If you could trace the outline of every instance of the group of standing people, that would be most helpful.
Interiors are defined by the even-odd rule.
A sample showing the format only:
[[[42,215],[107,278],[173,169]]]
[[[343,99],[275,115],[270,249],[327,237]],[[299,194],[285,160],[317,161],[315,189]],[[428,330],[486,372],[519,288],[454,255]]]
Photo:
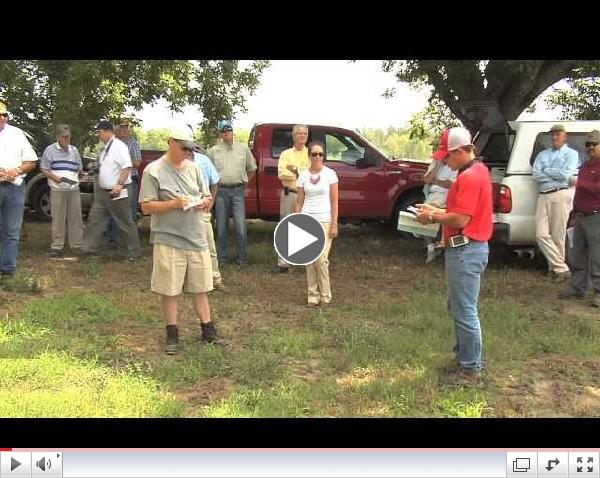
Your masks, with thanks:
[[[178,313],[179,297],[184,291],[193,295],[194,309],[200,321],[200,341],[219,343],[207,293],[214,288],[224,288],[218,265],[228,262],[228,223],[232,214],[236,231],[237,263],[241,268],[247,264],[245,209],[245,191],[256,170],[256,162],[247,146],[234,141],[232,123],[225,119],[217,124],[222,141],[204,154],[189,128],[171,130],[166,153],[144,170],[137,195],[133,171],[140,161],[139,148],[120,124],[116,135],[110,122],[101,121],[97,133],[104,146],[99,157],[92,208],[84,235],[78,184],[83,173],[81,155],[70,143],[71,130],[65,123],[56,127],[57,141],[45,149],[40,168],[50,184],[53,223],[51,253],[62,250],[67,234],[71,249],[94,255],[111,220],[125,249],[125,260],[133,260],[141,253],[136,223],[138,199],[143,213],[151,216],[150,241],[153,247],[151,290],[161,297],[161,308],[166,324],[165,353],[175,354],[179,346]],[[481,276],[488,264],[488,243],[493,231],[492,186],[489,170],[477,156],[469,131],[463,128],[446,128],[425,176],[426,198],[415,217],[422,224],[440,224],[440,237],[428,242],[428,261],[437,248],[445,251],[448,309],[455,326],[455,359],[449,367],[454,383],[471,386],[481,383],[483,345],[478,309]],[[553,275],[559,283],[571,278],[570,286],[560,298],[583,298],[591,284],[595,292],[592,305],[600,307],[600,131],[589,132],[585,143],[589,157],[579,169],[578,153],[567,146],[567,133],[562,125],[555,125],[550,131],[552,146],[538,154],[533,165],[533,177],[540,185],[536,216],[536,236]],[[307,125],[295,125],[292,131],[293,147],[281,152],[277,173],[281,182],[280,219],[292,213],[306,213],[319,221],[325,231],[326,246],[320,257],[306,268],[308,306],[327,306],[332,300],[328,258],[333,239],[338,236],[338,179],[335,171],[325,165],[326,151],[322,142],[308,142],[309,132]],[[8,113],[0,102],[0,271],[3,277],[14,275],[25,193],[23,177],[34,168],[37,157],[23,132],[7,123]],[[564,259],[564,242],[570,210],[574,215],[572,275]],[[293,267],[279,256],[276,271],[285,274]],[[216,245],[211,220],[214,205],[218,231]]]

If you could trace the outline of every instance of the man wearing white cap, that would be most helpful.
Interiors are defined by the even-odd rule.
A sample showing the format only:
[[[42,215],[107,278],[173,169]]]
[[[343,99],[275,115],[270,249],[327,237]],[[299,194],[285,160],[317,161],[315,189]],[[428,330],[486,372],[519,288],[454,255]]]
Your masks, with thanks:
[[[426,204],[421,205],[421,210],[417,215],[417,219],[421,224],[436,223],[442,224],[444,242],[446,246],[445,258],[448,293],[448,305],[455,324],[456,342],[454,350],[458,363],[451,368],[456,372],[453,382],[457,385],[479,385],[481,381],[482,357],[482,338],[478,312],[478,303],[481,275],[487,266],[489,250],[488,243],[493,231],[492,190],[491,178],[487,167],[481,162],[476,160],[470,134],[465,128],[450,128],[448,135],[442,137],[439,150],[435,155],[447,157],[448,164],[452,169],[458,171],[457,179],[452,185],[447,197],[447,209],[443,210]]]
[[[533,165],[532,178],[539,183],[539,194],[537,203],[535,219],[536,223],[536,237],[539,248],[547,259],[549,271],[555,282],[565,282],[571,277],[571,273],[565,261],[565,242],[566,232],[569,215],[572,209],[574,190],[570,186],[572,177],[576,174],[579,164],[579,153],[567,145],[567,134],[563,124],[555,124],[550,131],[551,147],[540,152],[537,156]]]
[[[209,188],[199,168],[191,158],[196,145],[189,127],[171,131],[166,154],[149,165],[144,171],[141,183],[139,199],[143,213],[151,215],[151,230],[150,241],[153,245],[153,266],[151,282],[151,291],[161,296],[162,311],[166,322],[165,354],[172,355],[177,352],[179,344],[179,333],[177,325],[179,297],[184,290],[194,296],[194,309],[201,322],[201,337],[203,342],[214,342],[217,338],[216,328],[211,320],[211,314],[207,293],[213,289],[213,276],[203,214],[212,207],[213,201]]]
[[[2,279],[14,276],[17,264],[18,248],[23,217],[25,197],[25,187],[23,179],[27,173],[34,169],[35,163],[38,159],[36,153],[22,130],[7,123],[9,115],[5,104],[0,101],[0,274]]]

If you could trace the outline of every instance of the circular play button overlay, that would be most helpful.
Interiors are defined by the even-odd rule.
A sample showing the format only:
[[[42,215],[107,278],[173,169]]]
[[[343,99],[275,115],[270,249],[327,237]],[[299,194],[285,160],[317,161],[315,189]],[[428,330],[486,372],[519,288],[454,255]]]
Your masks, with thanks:
[[[294,265],[308,265],[318,259],[325,249],[326,242],[325,231],[320,223],[311,216],[303,213],[295,213],[289,215],[280,221],[275,229],[274,236],[274,246],[277,253],[280,257],[288,263]]]

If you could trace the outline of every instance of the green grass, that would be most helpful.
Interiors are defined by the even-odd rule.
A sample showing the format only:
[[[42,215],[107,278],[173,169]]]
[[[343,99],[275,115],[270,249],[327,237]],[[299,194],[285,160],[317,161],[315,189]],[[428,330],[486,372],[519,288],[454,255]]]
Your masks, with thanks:
[[[96,261],[66,265],[48,272],[43,264],[45,290],[39,296],[24,290],[0,293],[0,304],[8,304],[0,316],[0,416],[131,417],[145,416],[256,417],[308,417],[321,416],[400,417],[598,416],[600,401],[585,391],[590,388],[600,391],[598,347],[600,324],[584,307],[577,309],[554,299],[555,289],[527,265],[492,263],[483,278],[480,310],[487,372],[483,389],[448,387],[441,369],[452,360],[453,325],[447,314],[443,267],[439,264],[424,268],[418,243],[402,240],[380,229],[358,228],[346,230],[331,254],[334,307],[315,311],[305,307],[305,277],[302,269],[283,276],[270,273],[276,259],[271,246],[272,228],[252,225],[249,267],[239,272],[235,266],[223,269],[229,292],[210,294],[212,313],[221,334],[231,342],[230,347],[204,346],[197,343],[198,327],[188,298],[181,307],[182,353],[168,358],[162,351],[163,324],[157,298],[147,291],[150,263],[137,264],[133,270],[124,265]],[[106,289],[110,275],[125,285]],[[37,258],[33,255],[28,270],[35,270]],[[551,390],[553,395],[545,396],[542,390]]]

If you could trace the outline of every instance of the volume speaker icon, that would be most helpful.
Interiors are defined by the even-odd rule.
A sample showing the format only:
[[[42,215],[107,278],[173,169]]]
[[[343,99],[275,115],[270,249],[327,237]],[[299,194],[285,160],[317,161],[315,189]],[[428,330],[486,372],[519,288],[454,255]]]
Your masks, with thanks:
[[[44,457],[43,457],[38,461],[36,463],[36,467],[41,469],[42,471],[46,471],[46,469],[50,469],[51,467],[51,460]]]

